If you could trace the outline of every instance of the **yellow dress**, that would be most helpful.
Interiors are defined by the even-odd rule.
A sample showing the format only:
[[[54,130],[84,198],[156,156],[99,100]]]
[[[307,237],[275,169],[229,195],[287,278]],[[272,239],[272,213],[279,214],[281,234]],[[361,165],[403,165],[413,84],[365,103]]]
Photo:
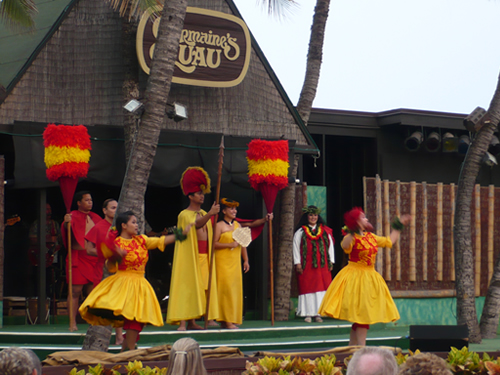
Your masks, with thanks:
[[[167,324],[178,324],[182,320],[198,319],[205,314],[206,306],[206,295],[208,267],[207,259],[210,259],[210,255],[213,232],[211,221],[210,219],[206,224],[208,235],[208,246],[209,254],[199,254],[196,229],[194,225],[191,228],[185,241],[176,241],[173,261],[171,281],[167,314]],[[214,319],[218,318],[218,307],[215,266],[212,278],[208,319]],[[177,228],[184,228],[189,224],[196,221],[197,212],[185,209],[178,216]],[[206,215],[206,211],[200,210],[201,215]]]
[[[389,237],[380,237],[368,232],[362,235],[355,234],[355,239],[350,248],[344,250],[349,256],[349,263],[337,275],[330,285],[319,309],[319,314],[360,324],[386,323],[398,320],[400,316],[384,279],[374,268],[378,247],[392,247],[392,243]]]
[[[112,325],[117,328],[123,326],[123,317],[128,320],[151,324],[157,326],[163,326],[163,319],[160,306],[154,291],[144,275],[146,265],[149,258],[148,249],[157,249],[164,250],[164,237],[148,237],[144,235],[140,235],[128,240],[118,236],[115,242],[119,247],[127,251],[127,254],[119,265],[118,271],[113,275],[105,279],[97,285],[81,305],[79,311],[83,319],[93,325]]]
[[[215,263],[217,271],[217,288],[219,303],[219,321],[229,322],[238,324],[242,324],[243,308],[242,273],[241,258],[241,246],[234,248],[227,248],[215,250]],[[239,225],[235,220],[233,230],[222,233],[219,240],[220,243],[230,243],[234,242],[232,235],[234,230],[238,228]]]

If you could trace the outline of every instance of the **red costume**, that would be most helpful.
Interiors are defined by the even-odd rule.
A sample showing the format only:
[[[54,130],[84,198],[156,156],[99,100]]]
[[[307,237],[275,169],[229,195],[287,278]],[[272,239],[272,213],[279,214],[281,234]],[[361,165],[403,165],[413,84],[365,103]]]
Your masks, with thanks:
[[[93,212],[86,213],[76,210],[71,212],[71,227],[72,235],[71,244],[72,250],[71,254],[72,258],[72,281],[74,285],[83,285],[89,283],[93,283],[95,279],[95,266],[97,262],[97,257],[86,254],[85,245],[85,236],[93,226],[102,220],[102,218]],[[64,222],[61,229],[64,244],[68,249],[67,242],[67,228],[64,228]],[[66,279],[69,284],[69,263],[67,260],[66,265]]]
[[[86,240],[93,243],[95,245],[97,253],[97,260],[95,268],[95,274],[94,287],[98,285],[102,281],[103,275],[103,268],[105,264],[106,259],[103,254],[101,248],[101,244],[104,243],[107,234],[111,225],[107,220],[104,219],[100,221],[89,231],[85,237]]]

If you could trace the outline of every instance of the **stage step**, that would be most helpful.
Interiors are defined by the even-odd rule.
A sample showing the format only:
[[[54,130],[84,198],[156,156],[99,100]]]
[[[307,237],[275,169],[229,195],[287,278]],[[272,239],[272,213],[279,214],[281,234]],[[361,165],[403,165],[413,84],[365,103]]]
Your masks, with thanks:
[[[221,346],[237,347],[242,351],[248,354],[252,354],[257,351],[287,351],[308,350],[344,346],[348,345],[350,325],[340,321],[326,320],[322,323],[306,323],[302,320],[297,319],[286,322],[276,322],[274,327],[267,321],[245,321],[239,330],[229,330],[216,328],[200,331],[191,331],[179,332],[173,326],[155,327],[147,326],[141,334],[138,348],[147,348],[160,345],[171,344],[183,337],[191,337],[198,341],[202,348],[215,348]],[[42,358],[55,351],[81,350],[88,324],[78,325],[78,332],[68,332],[67,325],[57,324],[51,325],[17,326],[6,326],[0,330],[0,349],[11,346],[19,346],[32,349]],[[383,324],[377,324],[372,326],[368,333],[368,345],[374,345],[397,346],[405,349],[409,347],[408,334],[408,327],[387,327]],[[120,348],[111,344],[109,352],[119,352]],[[114,343],[114,334],[110,342]]]

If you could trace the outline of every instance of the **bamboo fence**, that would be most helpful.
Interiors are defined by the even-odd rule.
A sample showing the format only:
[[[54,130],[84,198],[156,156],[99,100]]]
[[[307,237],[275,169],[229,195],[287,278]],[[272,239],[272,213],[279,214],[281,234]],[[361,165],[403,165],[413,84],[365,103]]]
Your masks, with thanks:
[[[379,249],[376,265],[376,269],[384,278],[393,292],[400,296],[443,296],[454,295],[455,269],[453,231],[455,210],[456,184],[435,183],[437,184],[382,180],[377,176],[373,178],[364,178],[363,184],[365,212],[374,226],[376,234],[385,236],[390,234],[390,223],[393,217],[408,213],[412,214],[412,220],[406,229],[402,232],[400,241],[394,245],[393,249]],[[484,187],[476,185],[473,192],[471,210],[471,242],[474,259],[475,295],[485,295],[488,285],[493,273],[495,259],[500,250],[500,234],[495,223],[495,209],[500,209],[500,188],[496,188],[492,185]]]

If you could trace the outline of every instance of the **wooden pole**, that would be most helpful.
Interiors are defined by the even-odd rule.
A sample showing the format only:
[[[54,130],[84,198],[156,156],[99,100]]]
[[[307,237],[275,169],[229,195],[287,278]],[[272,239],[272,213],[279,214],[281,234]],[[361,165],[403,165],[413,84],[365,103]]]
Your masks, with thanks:
[[[72,278],[72,261],[71,226],[71,222],[67,224],[67,238],[68,250],[67,248],[68,254],[68,302],[69,300],[68,306],[68,310],[70,326],[70,331],[75,326],[76,322],[76,318],[73,314],[73,300],[72,285],[73,287]]]
[[[495,193],[495,185],[489,185],[488,196],[488,286],[490,281],[493,274],[494,264],[494,215]]]
[[[396,278],[399,282],[401,279],[401,252],[400,241],[397,241],[395,245],[396,263]],[[397,180],[396,183],[396,216],[399,217],[401,216],[401,184],[399,180]]]
[[[427,183],[422,181],[423,208],[423,218],[422,223],[423,227],[422,244],[423,247],[422,252],[422,264],[423,280],[427,282],[428,274],[428,198]]]
[[[375,182],[376,186],[376,218],[377,222],[376,229],[376,233],[381,236],[383,227],[382,224],[382,203],[381,184],[381,180],[379,175],[377,173]],[[383,253],[379,252],[379,256],[377,256],[375,268],[381,275],[383,271],[383,257]]]
[[[390,233],[390,222],[389,199],[389,180],[384,180],[384,235],[389,237]],[[385,280],[390,281],[391,279],[391,259],[390,248],[385,248],[384,251],[385,263],[384,272],[385,276]]]
[[[411,215],[410,230],[409,260],[409,281],[416,281],[416,252],[415,248],[416,242],[416,184],[413,180],[410,184],[410,211]]]
[[[213,276],[214,263],[215,255],[215,245],[214,247],[215,239],[215,234],[216,222],[213,226],[213,231],[211,247],[211,251],[209,265],[209,272],[208,287],[206,295],[206,310],[204,320],[204,328],[207,329],[208,327],[209,315],[210,295],[211,287]],[[222,135],[221,142],[219,148],[218,170],[218,174],[216,192],[215,201],[218,205],[220,196],[221,180],[223,162],[224,154],[224,135]]]
[[[480,287],[481,265],[481,210],[480,189],[480,185],[476,184],[474,189],[475,207],[475,292],[476,296],[480,296]]]
[[[443,281],[443,183],[437,183],[437,281]]]
[[[455,208],[456,208],[455,201],[455,184],[451,182],[450,186],[450,190],[451,212],[451,217],[450,221],[451,231],[451,248],[450,271],[450,279],[451,281],[455,281],[455,257],[454,252],[455,254],[454,247],[454,230]]]
[[[366,176],[363,176],[363,202],[364,204],[363,209],[366,214],[367,211],[367,180]]]
[[[274,271],[273,256],[273,247],[272,224],[272,219],[270,218],[268,222],[269,225],[268,230],[268,244],[269,250],[270,284],[270,288],[271,310],[271,325],[274,326],[275,319],[274,302],[274,274],[273,269]]]

